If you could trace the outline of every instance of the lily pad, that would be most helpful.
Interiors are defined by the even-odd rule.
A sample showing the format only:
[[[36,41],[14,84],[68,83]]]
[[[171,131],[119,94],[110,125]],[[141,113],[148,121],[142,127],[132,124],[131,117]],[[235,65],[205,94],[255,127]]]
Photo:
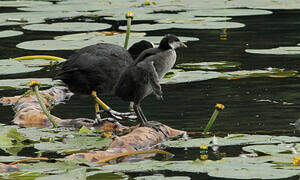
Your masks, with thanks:
[[[80,16],[85,14],[89,14],[90,13],[80,12],[54,12],[56,13],[50,12],[17,12],[15,13],[1,13],[0,16],[0,26],[13,25],[20,25],[37,23],[41,23],[48,19],[62,18],[75,17]]]
[[[216,62],[209,62],[191,63],[185,63],[176,65],[176,67],[181,68],[187,70],[211,70],[231,68],[237,67],[241,65],[241,63],[240,62],[224,61],[218,61]]]
[[[3,37],[7,38],[6,37],[18,36],[23,34],[24,33],[20,31],[6,30],[4,31],[0,31],[0,38],[5,38]]]
[[[293,77],[297,75],[298,73],[297,71],[293,70],[287,70],[275,68],[268,68],[264,70],[245,70],[229,72],[222,73],[226,76],[222,76],[218,78],[231,79],[235,79],[251,77],[269,77],[278,78]]]
[[[180,14],[172,14],[156,13],[152,13],[151,14],[152,10],[148,10],[148,12],[146,8],[141,8],[137,9],[131,10],[134,14],[134,21],[143,20],[155,20],[170,19],[170,18],[174,19],[178,19],[184,17]],[[119,12],[114,14],[114,16],[110,17],[106,17],[103,19],[119,21],[123,21],[125,20],[124,15],[129,10],[120,9]],[[185,18],[191,18],[194,16],[190,15],[186,15]]]
[[[36,66],[32,67],[28,66],[24,63],[23,62],[15,61],[11,59],[7,59],[3,60],[0,60],[0,74],[3,75],[12,74],[21,73],[37,71],[41,69],[42,69],[42,67],[38,67]],[[27,63],[29,63],[28,61]]]
[[[110,28],[110,25],[102,23],[95,23],[77,22],[71,22],[67,23],[61,23],[43,24],[35,24],[23,26],[24,29],[38,31],[65,31],[69,32],[74,31],[90,31],[101,30],[105,29]]]
[[[36,5],[48,5],[52,4],[52,3],[44,1],[31,1],[28,0],[24,1],[0,1],[0,7],[26,7]]]
[[[75,180],[73,179],[80,180],[86,180],[86,168],[82,167],[84,168],[79,168],[72,170],[65,172],[67,173],[58,174],[60,175],[55,175],[40,177],[36,178],[36,180],[51,180],[55,179],[60,180],[58,179],[65,180]]]
[[[155,174],[157,175],[147,176],[143,176],[137,177],[134,179],[139,180],[188,180],[192,179],[190,177],[182,176],[173,176],[169,177],[171,176],[165,177],[164,175],[160,174]]]
[[[25,79],[6,79],[0,80],[0,90],[7,89],[29,89],[29,83],[33,80],[32,78],[27,78]],[[41,85],[41,87],[51,87],[51,86],[60,84],[60,82],[58,81],[52,81],[52,79],[50,78],[34,78],[34,79],[39,81]]]
[[[167,78],[163,78],[160,82],[162,84],[169,84],[186,83],[200,81],[201,81],[218,78],[218,77],[222,76],[222,73],[211,71],[192,71],[182,72],[178,71],[180,72],[175,72],[175,75],[171,77]]]
[[[240,135],[238,135],[233,134],[231,135],[227,135],[229,136],[223,138],[219,137],[216,137],[217,144],[214,144],[220,146],[241,145],[262,144],[269,144],[287,142],[285,143],[299,142],[300,142],[300,141],[299,137],[281,136],[258,135],[238,134]],[[163,144],[169,147],[198,147],[202,144],[205,144],[212,147],[213,137],[208,137],[210,138],[204,138],[190,139],[186,141],[185,140],[171,141],[167,141]]]
[[[130,163],[120,163],[116,165],[108,165],[100,168],[104,170],[109,170],[113,172],[121,171],[124,172],[149,172],[166,171],[181,172],[204,173],[208,173],[209,176],[216,177],[228,178],[245,179],[269,179],[286,178],[294,176],[298,174],[298,168],[287,169],[278,169],[272,166],[272,164],[268,163],[261,162],[257,163],[253,162],[252,158],[249,163],[247,160],[251,158],[244,158],[237,157],[235,158],[225,158],[221,160],[215,161],[208,160],[206,161],[202,161],[198,160],[194,161],[172,161],[168,162],[150,161],[150,160],[138,162]]]
[[[220,21],[224,21],[231,20],[231,18],[225,17],[200,17],[194,18],[196,17],[188,18],[187,17],[181,18],[183,17],[175,18],[171,18],[169,17],[165,19],[156,20],[156,22],[164,24],[173,23],[180,23],[178,24],[185,23],[192,23],[203,22]]]
[[[300,145],[299,143],[297,144],[287,144],[269,145],[259,145],[247,146],[243,147],[243,150],[247,152],[254,153],[261,153],[265,154],[270,155],[281,153],[291,154],[294,152],[296,154],[298,149],[300,154]]]
[[[300,54],[300,46],[296,46],[292,47],[293,46],[289,47],[281,47],[269,49],[248,49],[244,50],[248,53],[259,54],[266,54],[283,55],[291,55]]]
[[[165,29],[177,28],[178,29],[211,29],[236,28],[240,28],[245,26],[244,24],[235,22],[218,22],[220,21],[212,22],[209,21],[205,22],[200,22],[202,21],[195,23],[187,23],[177,24],[179,23],[165,24],[160,23],[154,24],[138,24],[132,25],[132,30],[135,31],[151,31]],[[120,29],[125,30],[127,29],[124,27],[120,27]]]
[[[265,15],[272,14],[272,11],[255,9],[233,9],[227,8],[229,9],[203,9],[194,11],[190,11],[185,13],[182,13],[183,15],[188,14],[190,14],[194,16],[246,16],[261,15]]]
[[[125,34],[121,34],[111,35],[111,36],[100,33],[94,32],[96,33],[76,34],[72,35],[60,36],[56,37],[57,40],[41,40],[29,41],[18,44],[17,47],[22,49],[37,50],[73,50],[82,48],[87,46],[92,45],[99,43],[110,43],[117,44],[121,46],[123,46],[124,43],[123,39],[125,39]],[[159,43],[162,38],[161,36],[144,36],[143,37],[144,33],[132,33],[129,42],[129,46],[130,46],[134,43],[141,40],[147,40],[152,42],[155,44],[159,44]],[[186,37],[179,37],[181,41],[194,41],[198,40],[198,38]],[[76,40],[77,36],[79,40]]]
[[[39,150],[43,152],[55,152],[63,154],[70,154],[76,152],[86,152],[87,150],[96,149],[102,149],[105,147],[109,146],[112,141],[111,139],[107,138],[96,137],[82,136],[75,136],[71,138],[66,138],[65,137],[64,142],[54,142],[56,143],[48,142],[43,142],[35,144],[34,147]]]
[[[0,162],[4,163],[8,163],[16,161],[27,158],[29,157],[19,156],[0,156]]]
[[[25,11],[29,11],[33,12],[37,11],[38,12],[42,11],[51,12],[64,12],[85,11],[98,11],[103,9],[100,3],[94,2],[96,1],[92,2],[86,1],[88,2],[74,3],[62,3],[46,5],[37,5],[28,7],[18,8],[18,10]]]
[[[229,80],[245,78],[258,77],[265,77],[278,78],[293,77],[297,76],[298,72],[293,70],[287,70],[275,68],[268,68],[264,70],[243,70],[227,72],[202,71],[201,70],[193,71],[175,72],[175,75],[171,77],[162,79],[161,82],[163,84],[168,84],[185,83],[201,81],[218,78],[223,79],[231,79]]]
[[[49,173],[53,174],[64,173],[69,170],[73,170],[81,167],[75,163],[74,163],[71,161],[66,161],[62,162],[50,163],[45,162],[26,164],[18,164],[18,168],[19,168],[21,172],[37,172],[42,174],[45,173],[45,174]]]

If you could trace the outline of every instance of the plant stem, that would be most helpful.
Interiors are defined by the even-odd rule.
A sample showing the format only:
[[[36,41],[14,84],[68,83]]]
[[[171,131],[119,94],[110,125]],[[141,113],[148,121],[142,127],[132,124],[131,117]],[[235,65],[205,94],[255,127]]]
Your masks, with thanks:
[[[130,17],[126,17],[127,19],[127,26],[126,37],[124,45],[124,48],[127,49],[130,35],[131,24],[132,18]]]
[[[219,113],[219,110],[216,108],[207,125],[206,126],[204,132],[203,130],[203,134],[205,134],[209,131],[210,131],[211,128],[215,120]]]
[[[130,152],[122,153],[110,156],[110,157],[100,160],[96,162],[97,164],[104,163],[104,162],[112,160],[117,158],[131,155],[144,154],[150,154],[157,153],[164,154],[168,156],[172,156],[173,154],[170,153],[162,150],[154,149],[156,150],[145,150]]]
[[[26,162],[36,160],[41,160],[48,161],[51,159],[44,157],[40,157],[36,158],[29,158],[23,159],[16,161],[13,162],[8,165],[14,165],[22,162]]]
[[[55,60],[67,61],[66,60],[66,59],[60,57],[45,55],[34,55],[32,56],[25,56],[14,58],[12,59],[15,60],[25,60],[40,59]]]
[[[58,124],[57,123],[53,118],[47,109],[39,93],[39,90],[37,85],[36,84],[33,88],[33,90],[36,96],[41,107],[43,111],[46,115],[52,124],[54,128],[57,128]]]

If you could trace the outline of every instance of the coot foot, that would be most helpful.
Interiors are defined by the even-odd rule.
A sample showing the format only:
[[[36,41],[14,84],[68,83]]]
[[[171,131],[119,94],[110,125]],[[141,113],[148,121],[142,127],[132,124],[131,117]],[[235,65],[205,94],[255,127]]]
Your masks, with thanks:
[[[108,115],[118,120],[129,120],[134,121],[138,118],[137,117],[133,112],[118,112],[114,110],[104,110],[104,112],[108,113]]]
[[[167,138],[169,135],[169,134],[167,130],[163,124],[159,122],[155,121],[146,121],[146,122],[141,124],[142,127],[148,127],[152,128],[158,132],[161,131]]]

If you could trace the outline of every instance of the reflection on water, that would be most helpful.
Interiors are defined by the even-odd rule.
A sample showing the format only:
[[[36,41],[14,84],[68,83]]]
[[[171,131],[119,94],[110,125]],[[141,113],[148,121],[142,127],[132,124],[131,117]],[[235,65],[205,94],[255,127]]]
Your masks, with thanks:
[[[225,110],[219,115],[212,131],[241,132],[261,130],[291,130],[295,127],[289,125],[300,118],[299,109],[299,80],[296,76],[290,78],[250,78],[231,80],[215,79],[193,83],[163,85],[164,101],[157,101],[153,95],[144,100],[142,105],[147,117],[152,120],[156,120],[176,128],[191,131],[199,131],[203,129],[214,109],[215,103],[221,103],[226,106]],[[273,48],[280,46],[294,46],[300,42],[298,32],[300,25],[299,11],[293,10],[287,10],[281,11],[277,10],[271,15],[259,16],[233,17],[234,22],[244,23],[246,27],[235,29],[211,30],[179,30],[175,29],[149,32],[149,35],[161,36],[167,33],[173,33],[179,36],[189,36],[198,37],[200,41],[188,42],[189,49],[178,49],[178,63],[193,62],[237,61],[242,63],[240,69],[247,70],[263,69],[269,67],[300,71],[299,61],[300,55],[272,55],[246,54],[245,49]],[[48,52],[23,50],[15,48],[16,43],[36,39],[36,33],[24,30],[24,35],[16,37],[1,39],[0,47],[1,51],[0,59],[19,56],[37,54],[45,54],[68,57],[73,51],[52,51]],[[93,100],[87,96],[75,95],[67,103],[58,105],[52,112],[56,115],[63,118],[85,117],[94,118]],[[43,77],[52,77],[56,70],[19,75],[1,76],[0,79],[24,77],[28,78]],[[128,104],[115,97],[107,96],[103,99],[118,110],[127,111]],[[13,117],[13,113],[10,107],[0,107],[1,123],[8,123]],[[0,96],[10,96],[22,93],[24,91],[0,91]],[[63,33],[48,33],[40,32],[39,39],[52,37]],[[15,30],[22,30],[17,26],[13,26]],[[0,30],[4,30],[8,27],[0,27]]]

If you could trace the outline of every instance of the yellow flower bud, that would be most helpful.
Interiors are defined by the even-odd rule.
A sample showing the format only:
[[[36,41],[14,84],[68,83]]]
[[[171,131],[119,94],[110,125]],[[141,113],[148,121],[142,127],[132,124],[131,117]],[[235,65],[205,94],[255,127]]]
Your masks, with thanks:
[[[224,105],[220,104],[216,104],[215,108],[219,110],[222,110],[226,107]]]
[[[200,147],[201,150],[207,150],[208,148],[209,147],[205,144],[201,144]]]
[[[126,18],[133,18],[134,16],[132,12],[127,12],[126,14]]]
[[[295,156],[292,162],[293,165],[295,166],[299,166],[300,164],[300,157],[299,156]]]
[[[40,85],[39,81],[36,80],[32,80],[29,84],[30,87],[32,88],[36,86],[36,84],[39,88],[40,86]]]

